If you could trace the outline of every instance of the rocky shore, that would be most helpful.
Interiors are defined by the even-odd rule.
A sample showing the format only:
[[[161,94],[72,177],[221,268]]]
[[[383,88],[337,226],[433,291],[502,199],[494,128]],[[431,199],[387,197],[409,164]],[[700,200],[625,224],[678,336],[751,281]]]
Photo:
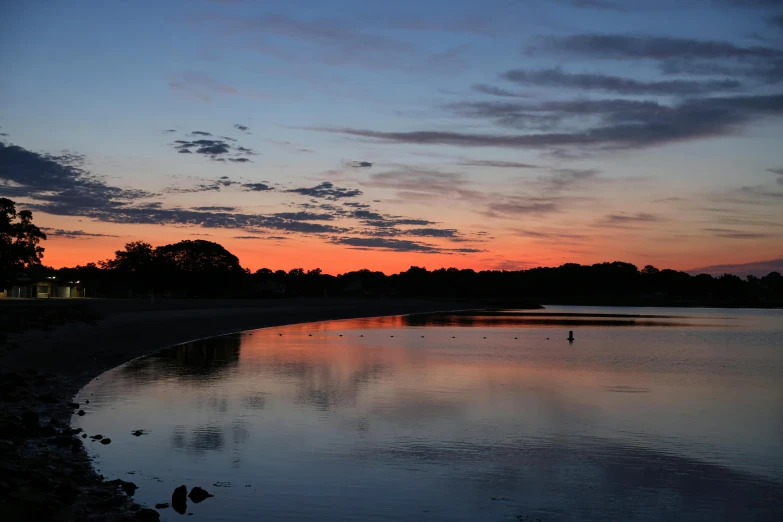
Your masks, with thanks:
[[[100,373],[134,358],[176,344],[200,338],[255,328],[322,320],[427,312],[478,307],[475,303],[417,300],[304,299],[300,300],[226,300],[222,301],[182,300],[157,301],[129,300],[32,301],[18,300],[0,301],[0,520],[7,522],[38,520],[55,521],[108,521],[121,520],[154,521],[159,519],[159,513],[150,506],[140,506],[133,501],[135,486],[131,482],[105,480],[93,467],[83,445],[83,434],[70,428],[70,418],[84,406],[72,402],[77,392]]]

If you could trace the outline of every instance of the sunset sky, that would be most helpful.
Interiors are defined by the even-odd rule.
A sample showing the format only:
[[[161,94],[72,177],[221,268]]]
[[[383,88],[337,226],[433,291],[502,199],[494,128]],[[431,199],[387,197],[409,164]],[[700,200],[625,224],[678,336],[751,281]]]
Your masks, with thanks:
[[[783,266],[783,0],[458,0],[377,2],[368,0],[137,0],[5,1],[0,8],[0,195],[34,211],[34,221],[48,233],[44,263],[59,268],[108,258],[128,241],[143,240],[158,245],[191,238],[220,242],[251,269],[321,268],[330,273],[366,268],[394,273],[410,266],[509,269],[617,260],[680,269],[762,262]]]

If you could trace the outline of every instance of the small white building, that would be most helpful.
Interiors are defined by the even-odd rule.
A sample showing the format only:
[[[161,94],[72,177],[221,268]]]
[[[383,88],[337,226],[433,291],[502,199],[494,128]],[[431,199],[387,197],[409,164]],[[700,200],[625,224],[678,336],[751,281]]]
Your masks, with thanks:
[[[0,292],[0,298],[62,298],[66,299],[71,298],[80,298],[85,297],[85,291],[80,281],[59,281],[56,276],[51,276],[38,280],[34,280],[25,276],[17,279],[15,284],[9,289]]]

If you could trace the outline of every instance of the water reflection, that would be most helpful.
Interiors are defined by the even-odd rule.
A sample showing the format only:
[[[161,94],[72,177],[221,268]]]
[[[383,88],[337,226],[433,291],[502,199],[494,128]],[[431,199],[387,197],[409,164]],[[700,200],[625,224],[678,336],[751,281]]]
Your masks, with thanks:
[[[667,328],[593,328],[577,331],[577,344],[548,340],[552,330],[520,321],[520,314],[481,315],[445,314],[303,324],[190,343],[125,365],[102,376],[82,392],[93,398],[90,414],[74,421],[88,432],[112,436],[111,446],[91,445],[105,474],[113,478],[134,470],[138,500],[151,505],[165,500],[186,479],[196,485],[229,484],[195,509],[203,520],[273,519],[278,520],[513,520],[518,516],[534,516],[546,521],[585,520],[777,520],[783,515],[777,496],[783,487],[783,453],[781,449],[783,370],[779,346],[783,345],[783,320],[774,326],[722,311],[712,316],[664,313]],[[130,430],[147,429],[145,437],[132,437]]]
[[[216,426],[206,426],[200,427],[190,430],[183,426],[175,426],[172,431],[171,438],[171,448],[178,450],[183,450],[190,454],[199,455],[212,451],[221,452],[225,446],[225,439],[222,427]]]
[[[122,366],[123,377],[128,380],[143,383],[153,381],[161,376],[174,377],[185,380],[200,381],[207,377],[213,377],[229,371],[238,365],[241,346],[241,337],[233,335],[187,343],[149,356],[136,359]]]
[[[606,313],[577,313],[534,311],[467,311],[455,313],[432,313],[407,316],[403,317],[403,325],[416,327],[435,326],[468,327],[489,327],[560,326],[597,326],[601,327],[620,326],[656,326],[660,327],[685,326],[714,326],[716,323],[700,322],[695,317],[664,315]]]

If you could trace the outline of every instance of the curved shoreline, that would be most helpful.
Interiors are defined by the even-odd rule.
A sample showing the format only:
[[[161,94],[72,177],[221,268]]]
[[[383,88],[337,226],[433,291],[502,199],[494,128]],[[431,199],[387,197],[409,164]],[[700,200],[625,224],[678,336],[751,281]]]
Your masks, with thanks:
[[[76,408],[70,402],[84,386],[105,371],[159,350],[197,340],[260,328],[329,320],[376,317],[481,307],[462,302],[413,300],[304,299],[298,300],[229,301],[134,301],[92,300],[54,305],[78,312],[78,318],[101,317],[94,321],[62,324],[45,329],[24,331],[10,336],[0,348],[0,366],[4,372],[0,377],[0,519],[11,522],[18,520],[157,520],[157,512],[140,507],[122,491],[121,484],[106,481],[93,467],[79,434],[70,429],[70,420]],[[43,305],[35,304],[24,310],[33,313]]]

